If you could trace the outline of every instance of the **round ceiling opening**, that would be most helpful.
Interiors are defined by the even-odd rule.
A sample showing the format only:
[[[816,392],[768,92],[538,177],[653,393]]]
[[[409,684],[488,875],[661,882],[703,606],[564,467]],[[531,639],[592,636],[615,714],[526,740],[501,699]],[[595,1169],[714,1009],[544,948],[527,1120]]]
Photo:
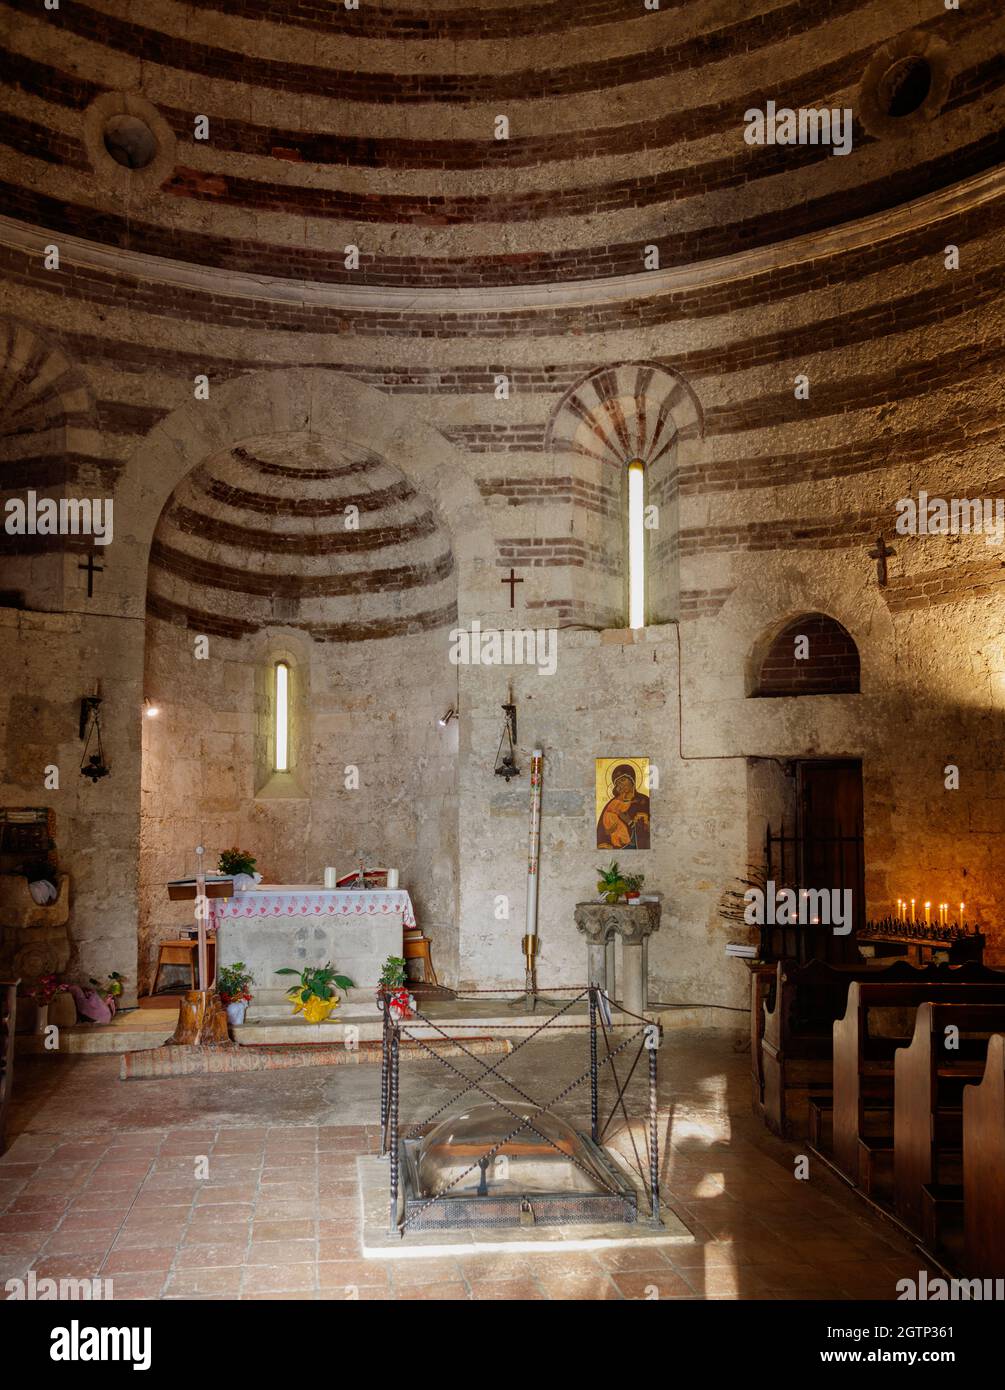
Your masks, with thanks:
[[[878,93],[881,105],[889,117],[897,119],[910,115],[921,108],[931,91],[933,76],[931,66],[926,58],[919,54],[911,54],[899,59],[890,66],[881,78]]]
[[[148,125],[137,116],[130,114],[118,114],[109,118],[103,127],[102,136],[105,150],[120,166],[132,170],[146,169],[153,161],[158,149],[156,137]]]

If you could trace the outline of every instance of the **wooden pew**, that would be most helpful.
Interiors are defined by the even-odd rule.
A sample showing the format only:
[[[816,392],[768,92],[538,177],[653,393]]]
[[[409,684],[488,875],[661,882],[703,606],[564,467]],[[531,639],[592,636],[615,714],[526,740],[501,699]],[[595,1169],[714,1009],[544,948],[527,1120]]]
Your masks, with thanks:
[[[1005,1029],[1005,1004],[937,1003],[925,1001],[917,1010],[911,1044],[897,1050],[894,1060],[894,1202],[896,1213],[911,1229],[924,1235],[931,1249],[937,1244],[935,1229],[926,1229],[925,1210],[937,1214],[937,1189],[948,1165],[962,1159],[963,1117],[963,1088],[967,1082],[979,1081],[984,1073],[989,1038],[998,1030]],[[946,1030],[952,1026],[959,1030],[959,1049],[946,1048]],[[951,1183],[959,1184],[959,1172],[951,1173]]]
[[[894,982],[1005,980],[1005,974],[971,963],[957,967],[941,964],[918,967],[902,960],[835,965],[820,961],[800,965],[790,961],[776,963],[774,986],[766,991],[763,973],[751,976],[751,1008],[761,1010],[761,1018],[751,1017],[751,1037],[754,1110],[774,1132],[784,1136],[805,1132],[804,1107],[812,1093],[829,1093],[832,1086],[833,1023],[844,1014],[849,986],[854,980],[879,980]]]
[[[874,1156],[884,1150],[892,1151],[892,1119],[895,1051],[910,1042],[914,1013],[922,1002],[1005,1004],[1005,974],[990,969],[981,972],[991,980],[974,980],[968,975],[976,966],[949,967],[950,971],[969,972],[965,982],[944,983],[936,980],[902,983],[854,981],[849,987],[845,1014],[833,1024],[833,1145],[835,1162],[853,1182],[867,1192],[871,1192]],[[912,1011],[910,1031],[886,1037],[869,1034],[869,1013],[878,1009],[908,1009]],[[868,1135],[865,1121],[867,1110],[888,1112],[884,1135]]]
[[[16,999],[19,980],[8,981],[0,980],[0,1156],[6,1151],[6,1126],[13,1079],[14,1050],[16,1015]]]
[[[965,1087],[963,1099],[963,1159],[965,1271],[969,1277],[1005,1277],[1005,1036],[999,1034],[990,1039],[983,1078],[979,1084]]]

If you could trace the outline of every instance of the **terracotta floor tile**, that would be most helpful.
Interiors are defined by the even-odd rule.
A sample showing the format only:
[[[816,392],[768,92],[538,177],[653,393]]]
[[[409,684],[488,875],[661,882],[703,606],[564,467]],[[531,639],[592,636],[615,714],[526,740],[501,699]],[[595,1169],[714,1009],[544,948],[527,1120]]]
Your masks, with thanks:
[[[424,1283],[451,1282],[462,1279],[461,1269],[457,1260],[446,1258],[433,1258],[411,1257],[406,1259],[391,1261],[392,1280],[396,1288]]]
[[[113,1276],[124,1273],[143,1273],[169,1270],[174,1260],[176,1251],[174,1246],[160,1247],[112,1248],[101,1267],[101,1276]]]
[[[166,1280],[164,1272],[120,1273],[112,1277],[112,1287],[111,1298],[116,1301],[129,1300],[155,1300],[162,1296]]]
[[[544,1301],[548,1298],[541,1286],[531,1279],[519,1279],[494,1281],[488,1280],[470,1282],[470,1296],[475,1301]]]
[[[198,1244],[183,1246],[178,1249],[175,1264],[176,1269],[244,1267],[246,1246],[223,1242],[214,1245]]]
[[[315,1238],[318,1224],[316,1220],[307,1218],[297,1218],[284,1221],[264,1220],[255,1220],[252,1226],[251,1235],[252,1242]]]
[[[298,1264],[262,1265],[245,1267],[242,1293],[247,1294],[258,1293],[314,1291],[316,1279],[316,1272],[314,1263],[302,1263]]]
[[[246,1261],[249,1267],[263,1265],[272,1266],[300,1264],[317,1261],[318,1244],[316,1240],[297,1240],[285,1239],[281,1240],[253,1242],[249,1245]]]
[[[389,1275],[384,1261],[376,1260],[330,1260],[320,1259],[317,1266],[319,1287],[323,1289],[368,1286],[389,1287]]]
[[[398,1300],[421,1301],[469,1301],[470,1297],[467,1285],[460,1281],[449,1281],[424,1284],[413,1284],[403,1288],[396,1288],[395,1295]]]
[[[694,1296],[695,1290],[688,1280],[667,1266],[664,1271],[654,1270],[612,1270],[612,1278],[622,1296],[627,1299],[657,1301],[665,1298]]]
[[[234,1297],[239,1294],[243,1273],[241,1267],[195,1267],[176,1270],[169,1276],[166,1291],[166,1295],[182,1297],[201,1295],[224,1297]]]

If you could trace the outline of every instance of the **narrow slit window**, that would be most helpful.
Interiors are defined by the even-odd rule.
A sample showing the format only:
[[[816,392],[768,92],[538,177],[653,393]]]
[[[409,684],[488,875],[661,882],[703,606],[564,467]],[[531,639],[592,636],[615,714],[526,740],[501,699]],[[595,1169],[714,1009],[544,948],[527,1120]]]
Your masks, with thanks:
[[[629,586],[629,626],[634,629],[645,627],[645,535],[644,520],[645,498],[645,467],[642,461],[637,459],[629,463],[628,476],[628,564]]]
[[[289,770],[289,665],[285,662],[277,662],[275,666],[275,772],[285,772]]]

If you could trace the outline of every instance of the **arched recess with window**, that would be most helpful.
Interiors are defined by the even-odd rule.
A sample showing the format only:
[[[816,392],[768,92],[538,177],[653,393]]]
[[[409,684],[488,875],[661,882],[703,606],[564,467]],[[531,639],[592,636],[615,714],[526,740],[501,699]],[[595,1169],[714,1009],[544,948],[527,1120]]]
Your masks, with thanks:
[[[548,424],[546,446],[556,462],[570,469],[571,531],[577,546],[577,561],[589,575],[589,602],[584,604],[583,621],[602,627],[643,626],[676,618],[679,614],[678,512],[680,468],[703,435],[703,413],[696,394],[680,373],[655,361],[629,361],[595,369],[569,387],[555,408]]]

